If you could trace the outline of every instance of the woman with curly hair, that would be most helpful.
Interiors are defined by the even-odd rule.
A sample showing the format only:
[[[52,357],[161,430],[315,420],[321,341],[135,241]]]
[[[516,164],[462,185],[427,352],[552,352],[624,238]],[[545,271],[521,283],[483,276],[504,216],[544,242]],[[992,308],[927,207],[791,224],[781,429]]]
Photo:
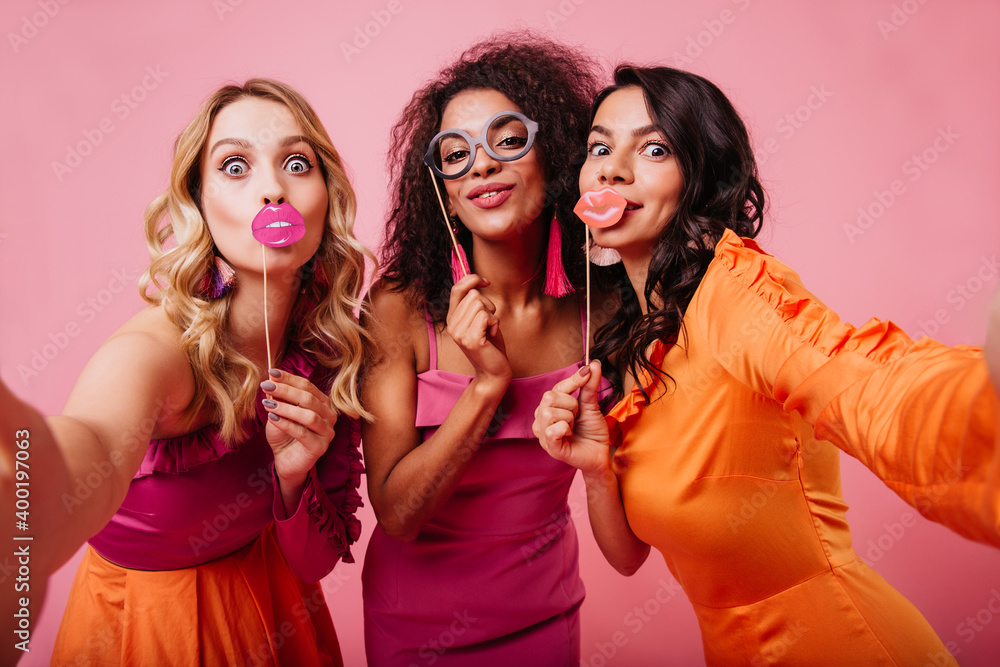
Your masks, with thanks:
[[[1000,405],[980,349],[949,348],[927,338],[914,342],[891,323],[873,319],[858,329],[848,325],[804,288],[795,272],[762,251],[754,241],[763,220],[764,196],[745,126],[724,93],[702,77],[675,69],[619,66],[614,81],[595,101],[586,162],[579,173],[582,192],[608,187],[626,200],[625,212],[617,223],[594,231],[594,243],[618,251],[622,263],[612,269],[632,284],[622,292],[620,308],[596,335],[595,362],[544,395],[532,427],[551,456],[583,470],[592,506],[603,505],[605,522],[593,521],[595,537],[613,566],[625,575],[637,571],[654,545],[695,606],[709,665],[947,665],[955,661],[919,611],[853,553],[840,486],[839,449],[856,456],[921,513],[973,539],[1000,546],[1000,448],[996,448]],[[620,400],[604,418],[594,396],[604,368]]]
[[[382,354],[363,379],[363,399],[376,418],[362,426],[369,494],[379,522],[367,551],[363,575],[366,651],[371,665],[405,665],[426,661],[440,665],[579,664],[579,610],[585,592],[578,574],[578,547],[566,500],[575,469],[547,457],[530,431],[531,411],[546,388],[579,370],[584,353],[581,294],[569,290],[582,279],[582,228],[572,214],[590,100],[596,89],[591,61],[572,49],[532,36],[501,35],[473,46],[412,97],[393,131],[391,157],[392,203],[382,255],[384,273],[372,290],[373,317],[368,323]],[[454,255],[441,207],[446,208],[461,251]]]
[[[3,456],[10,460],[30,440],[34,572],[47,576],[88,540],[53,653],[53,664],[277,664],[341,664],[340,650],[319,582],[340,560],[351,561],[349,546],[358,536],[359,418],[367,415],[355,389],[360,367],[371,346],[370,336],[355,322],[367,251],[351,236],[356,201],[337,152],[313,110],[298,93],[277,81],[256,79],[216,90],[176,141],[169,189],[146,209],[145,229],[152,260],[141,281],[141,292],[151,306],[131,319],[102,345],[80,376],[61,415],[45,419],[2,387]],[[251,234],[251,224],[262,207],[287,205],[300,212],[305,235],[292,245],[266,248],[266,275],[261,244]],[[3,481],[13,485],[12,460]]]

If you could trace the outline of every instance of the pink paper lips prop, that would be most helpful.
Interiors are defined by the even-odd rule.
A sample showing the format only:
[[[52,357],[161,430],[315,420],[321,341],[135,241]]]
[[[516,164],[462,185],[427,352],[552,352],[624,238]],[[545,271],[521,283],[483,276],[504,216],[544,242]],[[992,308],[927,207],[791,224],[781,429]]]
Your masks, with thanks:
[[[627,200],[608,186],[599,190],[593,190],[585,192],[574,208],[574,212],[590,227],[597,228],[603,228],[611,226],[618,222],[626,209]]]
[[[290,245],[302,239],[305,233],[305,223],[301,214],[290,204],[286,202],[279,205],[265,205],[252,220],[252,233],[255,239],[268,247],[282,247]]]

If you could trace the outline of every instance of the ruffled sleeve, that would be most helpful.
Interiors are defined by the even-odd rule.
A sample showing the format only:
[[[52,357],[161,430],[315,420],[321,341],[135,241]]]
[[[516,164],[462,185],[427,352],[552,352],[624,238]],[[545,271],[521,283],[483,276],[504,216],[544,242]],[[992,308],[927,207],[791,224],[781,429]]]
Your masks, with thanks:
[[[362,502],[358,489],[361,475],[364,471],[359,449],[360,427],[358,420],[341,415],[336,423],[336,434],[327,451],[307,477],[299,504],[292,516],[286,516],[280,493],[275,493],[273,507],[277,537],[283,552],[293,569],[307,582],[317,581],[327,575],[339,561],[350,563],[354,562],[350,547],[360,537],[361,523],[355,515]]]
[[[232,448],[226,446],[214,424],[181,437],[151,440],[138,470],[134,477],[137,479],[149,476],[156,472],[172,474],[183,474],[203,464],[215,461],[232,452]]]
[[[357,420],[341,414],[335,425],[335,435],[327,450],[307,476],[298,505],[291,516],[286,515],[272,464],[271,468],[275,492],[272,508],[278,542],[289,564],[304,581],[315,582],[330,573],[338,561],[355,562],[349,547],[360,537],[361,525],[355,514],[362,503],[358,489],[363,468],[360,450],[360,424]],[[296,348],[291,347],[281,367],[309,380],[322,391],[328,391],[333,379],[333,371],[317,364],[314,357]],[[267,418],[259,400],[257,404],[262,424]]]
[[[905,500],[926,516],[969,538],[1000,546],[1000,404],[980,349],[969,347],[948,347],[925,337],[916,343],[891,322],[874,319],[855,329],[804,288],[797,274],[747,240],[727,231],[716,248],[716,255],[684,316],[706,340],[718,362],[733,376],[757,392],[782,404],[785,410],[798,412],[815,427],[816,436],[830,441],[865,464]]]

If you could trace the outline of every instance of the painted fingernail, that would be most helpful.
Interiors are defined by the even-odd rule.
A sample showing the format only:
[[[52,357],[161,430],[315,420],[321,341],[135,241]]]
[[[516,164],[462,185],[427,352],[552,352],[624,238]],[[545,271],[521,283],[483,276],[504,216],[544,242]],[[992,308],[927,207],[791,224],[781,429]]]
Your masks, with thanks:
[[[280,420],[280,418],[277,414],[273,413],[268,413],[268,416],[269,420],[276,422]]]
[[[265,381],[260,384],[261,389],[266,392],[273,392],[276,388],[276,384],[269,381]]]
[[[282,371],[278,369],[273,369],[273,368],[268,370],[269,375],[272,377],[276,378],[280,378],[282,374]]]
[[[578,372],[578,376],[584,377],[590,374],[591,370],[589,365],[585,365],[580,368]]]
[[[278,405],[277,402],[269,399],[264,399],[263,401],[262,399],[262,404],[267,408],[271,409],[275,409]]]

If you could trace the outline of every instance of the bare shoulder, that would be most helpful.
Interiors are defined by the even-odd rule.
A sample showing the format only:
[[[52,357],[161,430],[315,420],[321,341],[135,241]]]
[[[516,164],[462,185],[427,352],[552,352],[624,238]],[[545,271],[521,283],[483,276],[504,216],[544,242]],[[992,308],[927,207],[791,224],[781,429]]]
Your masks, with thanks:
[[[112,400],[122,407],[126,405],[145,414],[157,413],[161,423],[174,420],[187,409],[194,395],[195,381],[188,359],[181,345],[181,330],[170,321],[159,307],[151,307],[140,312],[107,339],[89,361],[69,397],[64,414],[92,413],[94,397],[102,397],[105,402]]]
[[[131,319],[108,339],[107,345],[115,344],[125,350],[142,356],[134,361],[158,377],[169,379],[173,387],[181,387],[190,384],[191,394],[194,389],[194,380],[189,361],[182,345],[183,331],[169,319],[161,307],[151,307],[142,311]]]
[[[416,292],[411,288],[400,289],[381,280],[377,280],[372,286],[369,292],[369,299],[372,305],[372,313],[377,321],[373,323],[393,329],[406,328],[411,327],[415,316],[420,316],[415,307],[417,300]]]
[[[131,318],[117,331],[110,337],[109,341],[118,336],[130,333],[145,333],[154,338],[161,340],[166,343],[175,345],[179,349],[183,331],[168,318],[162,307],[158,306],[153,306],[144,309]]]
[[[380,362],[400,363],[405,361],[416,366],[428,366],[427,358],[429,354],[426,333],[426,321],[423,312],[416,308],[417,298],[414,289],[398,289],[380,280],[373,285],[369,293],[371,304],[371,315],[362,323],[375,336],[380,348]]]

